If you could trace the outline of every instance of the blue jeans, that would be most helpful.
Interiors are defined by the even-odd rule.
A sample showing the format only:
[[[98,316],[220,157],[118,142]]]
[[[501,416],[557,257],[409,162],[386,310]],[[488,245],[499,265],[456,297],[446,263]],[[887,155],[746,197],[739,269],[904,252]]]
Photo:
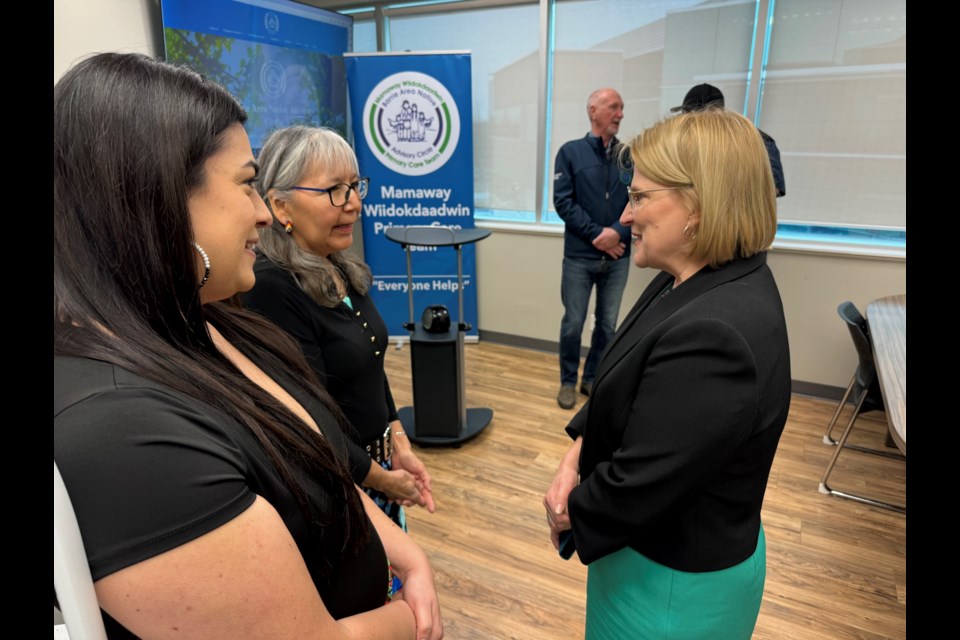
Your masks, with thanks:
[[[565,311],[561,324],[559,348],[562,385],[576,385],[580,360],[581,337],[592,287],[597,288],[595,316],[596,320],[582,377],[583,382],[592,383],[600,360],[607,345],[614,335],[622,297],[628,275],[629,257],[617,260],[564,258],[562,271],[561,296]]]

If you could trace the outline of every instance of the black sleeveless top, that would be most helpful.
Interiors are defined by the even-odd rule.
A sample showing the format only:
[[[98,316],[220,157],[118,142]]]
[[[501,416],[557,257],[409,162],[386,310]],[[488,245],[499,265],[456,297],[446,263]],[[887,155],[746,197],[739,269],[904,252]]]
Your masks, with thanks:
[[[318,547],[316,526],[305,518],[298,503],[256,439],[240,424],[211,406],[111,364],[84,358],[54,357],[54,456],[74,506],[94,581],[186,543],[225,524],[248,508],[259,494],[276,509],[293,536],[322,599],[335,619],[376,608],[385,602],[389,577],[384,549],[372,525],[368,521],[369,540],[358,555]],[[335,419],[318,400],[276,372],[264,370],[306,408],[337,453],[346,456],[345,437]],[[304,473],[299,480],[317,501],[323,516],[339,521],[344,506],[331,500],[318,482]],[[134,636],[104,612],[109,638],[126,638]],[[323,555],[332,566],[332,571],[323,570]]]

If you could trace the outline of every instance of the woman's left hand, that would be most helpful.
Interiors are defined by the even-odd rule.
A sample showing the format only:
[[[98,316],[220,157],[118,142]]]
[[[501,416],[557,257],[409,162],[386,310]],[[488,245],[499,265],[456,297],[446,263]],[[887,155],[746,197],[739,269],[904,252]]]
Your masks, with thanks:
[[[544,498],[543,505],[546,511],[546,517],[550,532],[550,538],[555,548],[559,550],[559,535],[563,531],[571,528],[567,504],[569,494],[578,484],[578,475],[576,471],[567,467],[561,466],[558,470]]]
[[[429,566],[424,569],[409,571],[402,575],[402,587],[394,596],[394,600],[402,599],[409,605],[415,616],[417,629],[416,634],[417,640],[440,640],[444,634],[438,599],[432,573]]]
[[[434,581],[432,569],[426,555],[419,546],[377,507],[369,497],[357,488],[367,514],[374,526],[397,576],[401,579],[402,587],[394,596],[394,600],[403,600],[413,612],[416,624],[416,640],[440,640],[444,633],[438,597]]]
[[[555,548],[559,550],[559,536],[562,531],[572,528],[567,507],[569,494],[579,483],[579,460],[582,443],[582,437],[578,437],[566,453],[544,498],[543,503],[546,513],[546,518],[550,531],[550,538]]]

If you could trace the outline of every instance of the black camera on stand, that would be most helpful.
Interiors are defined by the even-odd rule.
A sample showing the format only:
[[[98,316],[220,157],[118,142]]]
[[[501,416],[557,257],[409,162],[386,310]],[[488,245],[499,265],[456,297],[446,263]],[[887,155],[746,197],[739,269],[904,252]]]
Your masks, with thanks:
[[[472,327],[464,321],[462,247],[490,236],[490,229],[456,229],[440,226],[393,226],[384,232],[388,239],[401,245],[406,254],[408,287],[409,321],[403,325],[410,333],[413,398],[413,407],[399,407],[398,414],[405,431],[411,441],[420,445],[459,445],[480,433],[492,421],[493,411],[489,408],[467,408],[465,400],[464,335]],[[413,281],[411,250],[412,246],[433,247],[453,247],[457,252],[458,322],[452,323],[447,307],[438,304],[425,307],[419,324],[414,322]]]
[[[443,305],[429,305],[424,310],[421,317],[422,325],[423,329],[429,333],[444,334],[448,332],[450,328],[450,317],[448,309]]]

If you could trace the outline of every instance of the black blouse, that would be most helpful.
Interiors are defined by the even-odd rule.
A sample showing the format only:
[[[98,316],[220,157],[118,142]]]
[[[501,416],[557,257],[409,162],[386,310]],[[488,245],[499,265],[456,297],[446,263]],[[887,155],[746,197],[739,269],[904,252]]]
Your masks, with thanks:
[[[350,287],[349,294],[353,309],[342,302],[332,308],[321,306],[304,291],[291,273],[275,264],[259,253],[255,265],[256,283],[253,289],[244,295],[244,304],[272,321],[298,341],[309,363],[357,432],[359,440],[350,447],[351,469],[358,484],[362,483],[370,468],[369,456],[361,445],[381,437],[389,422],[399,419],[384,368],[384,359],[388,336],[386,327],[371,299]]]

